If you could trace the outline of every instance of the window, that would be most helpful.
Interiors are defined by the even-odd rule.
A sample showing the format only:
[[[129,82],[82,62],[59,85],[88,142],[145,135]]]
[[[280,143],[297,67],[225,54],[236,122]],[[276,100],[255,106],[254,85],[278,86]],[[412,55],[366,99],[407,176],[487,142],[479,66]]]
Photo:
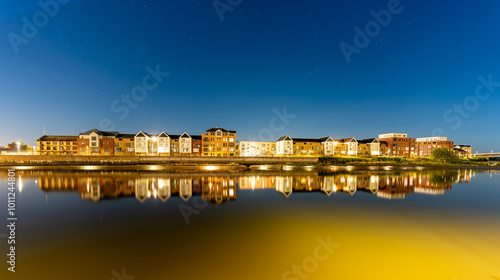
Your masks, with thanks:
[[[96,141],[98,139],[94,136],[92,137],[91,138],[92,141]]]
[[[80,152],[84,152],[85,151],[85,147],[80,147]]]
[[[109,152],[110,150],[110,148],[109,147],[105,147],[104,150],[105,152]]]

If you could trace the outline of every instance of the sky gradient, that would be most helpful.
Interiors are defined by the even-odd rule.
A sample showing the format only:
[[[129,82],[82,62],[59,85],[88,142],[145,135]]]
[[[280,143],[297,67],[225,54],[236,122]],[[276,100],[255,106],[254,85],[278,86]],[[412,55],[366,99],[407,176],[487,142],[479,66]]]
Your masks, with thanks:
[[[355,46],[355,27],[365,30],[366,25],[375,20],[372,11],[388,10],[396,1],[251,1],[247,0],[195,1],[133,1],[61,0],[43,22],[44,9],[36,1],[4,0],[0,4],[0,92],[1,102],[0,147],[16,139],[34,145],[45,129],[47,135],[75,135],[94,128],[112,128],[123,133],[157,132],[200,134],[208,128],[217,126],[237,131],[238,140],[277,138],[286,134],[296,137],[372,138],[381,133],[404,132],[410,137],[445,135],[457,144],[471,144],[474,152],[500,151],[500,2],[482,1],[473,4],[453,1],[400,1],[398,6],[401,10],[377,30],[373,29],[369,42],[346,59],[340,46],[342,42]],[[37,34],[23,32],[23,17],[31,23],[38,20]],[[285,106],[292,118],[271,122]],[[122,97],[134,91],[138,101],[126,103]],[[169,72],[156,77],[147,78],[154,71]],[[487,87],[478,77],[493,81]],[[141,91],[145,80],[149,90]],[[216,7],[229,10],[217,13]]]

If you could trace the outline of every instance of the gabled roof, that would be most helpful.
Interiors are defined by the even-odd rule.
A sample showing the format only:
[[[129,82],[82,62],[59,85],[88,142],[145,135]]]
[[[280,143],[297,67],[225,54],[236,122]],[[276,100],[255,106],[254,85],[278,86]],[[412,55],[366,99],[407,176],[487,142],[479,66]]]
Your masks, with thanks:
[[[161,136],[161,138],[165,137],[169,138],[170,136],[165,132],[161,132],[163,133],[160,133],[158,137],[160,138]]]
[[[387,147],[388,143],[389,142],[384,141],[380,141],[379,139],[380,145],[386,145]]]
[[[186,132],[185,132],[178,138],[191,138],[191,136]]]
[[[39,141],[77,141],[78,137],[79,136],[69,136],[51,135],[45,135],[36,140]]]
[[[375,138],[370,138],[366,139],[358,140],[358,143],[366,144],[370,144],[374,142],[379,142],[379,140]]]
[[[292,138],[288,135],[284,135],[286,136],[282,136],[276,141],[281,141],[286,139],[287,140],[292,140]],[[289,137],[288,138],[288,139],[285,138]]]
[[[89,135],[93,133],[95,133],[102,136],[115,136],[119,134],[119,132],[117,131],[101,131],[97,129],[93,129],[79,134],[80,135]]]
[[[237,132],[233,130],[227,130],[223,128],[214,127],[216,128],[211,128],[206,130],[206,132],[216,132],[217,130],[221,130],[222,132],[235,133]]]
[[[136,134],[119,134],[115,137],[118,138],[123,138],[130,139],[134,139],[135,135]]]
[[[150,135],[148,133],[142,131],[138,132],[135,136],[136,137],[150,137]]]
[[[472,147],[469,145],[456,145],[454,146],[463,147]]]
[[[323,137],[319,139],[321,142],[332,141],[334,140],[329,136],[325,137]]]
[[[344,143],[349,142],[351,142],[353,140],[357,142],[357,141],[354,137],[350,137],[348,138],[344,138],[340,140],[344,142]]]

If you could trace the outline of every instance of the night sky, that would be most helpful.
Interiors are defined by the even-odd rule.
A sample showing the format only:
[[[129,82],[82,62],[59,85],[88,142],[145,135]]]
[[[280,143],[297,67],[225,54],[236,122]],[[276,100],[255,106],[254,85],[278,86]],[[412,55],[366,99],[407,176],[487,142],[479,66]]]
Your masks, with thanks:
[[[281,1],[234,0],[206,1],[177,0],[153,1],[41,0],[52,4],[44,8],[36,1],[18,0],[2,0],[0,4],[0,91],[1,103],[0,146],[19,140],[33,145],[43,133],[43,125],[48,135],[75,135],[94,128],[131,133],[140,131],[197,134],[216,126],[238,131],[238,140],[275,140],[286,133],[294,137],[354,137],[358,139],[377,137],[379,133],[406,132],[411,137],[447,136],[457,144],[471,144],[474,152],[500,151],[500,2],[491,0],[465,3],[458,1],[331,1]]]

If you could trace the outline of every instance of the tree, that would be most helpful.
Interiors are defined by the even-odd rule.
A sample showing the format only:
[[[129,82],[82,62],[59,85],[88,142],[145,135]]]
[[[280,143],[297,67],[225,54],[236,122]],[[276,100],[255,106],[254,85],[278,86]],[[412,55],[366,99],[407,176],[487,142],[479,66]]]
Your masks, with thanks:
[[[20,142],[20,151],[32,151],[32,147],[29,145],[27,145],[22,142]],[[17,151],[18,147],[18,145],[16,141],[12,141],[14,142],[9,143],[7,147],[8,149],[12,149]]]
[[[446,163],[455,162],[459,160],[459,158],[455,151],[447,148],[435,148],[431,153],[430,158],[434,160]]]

